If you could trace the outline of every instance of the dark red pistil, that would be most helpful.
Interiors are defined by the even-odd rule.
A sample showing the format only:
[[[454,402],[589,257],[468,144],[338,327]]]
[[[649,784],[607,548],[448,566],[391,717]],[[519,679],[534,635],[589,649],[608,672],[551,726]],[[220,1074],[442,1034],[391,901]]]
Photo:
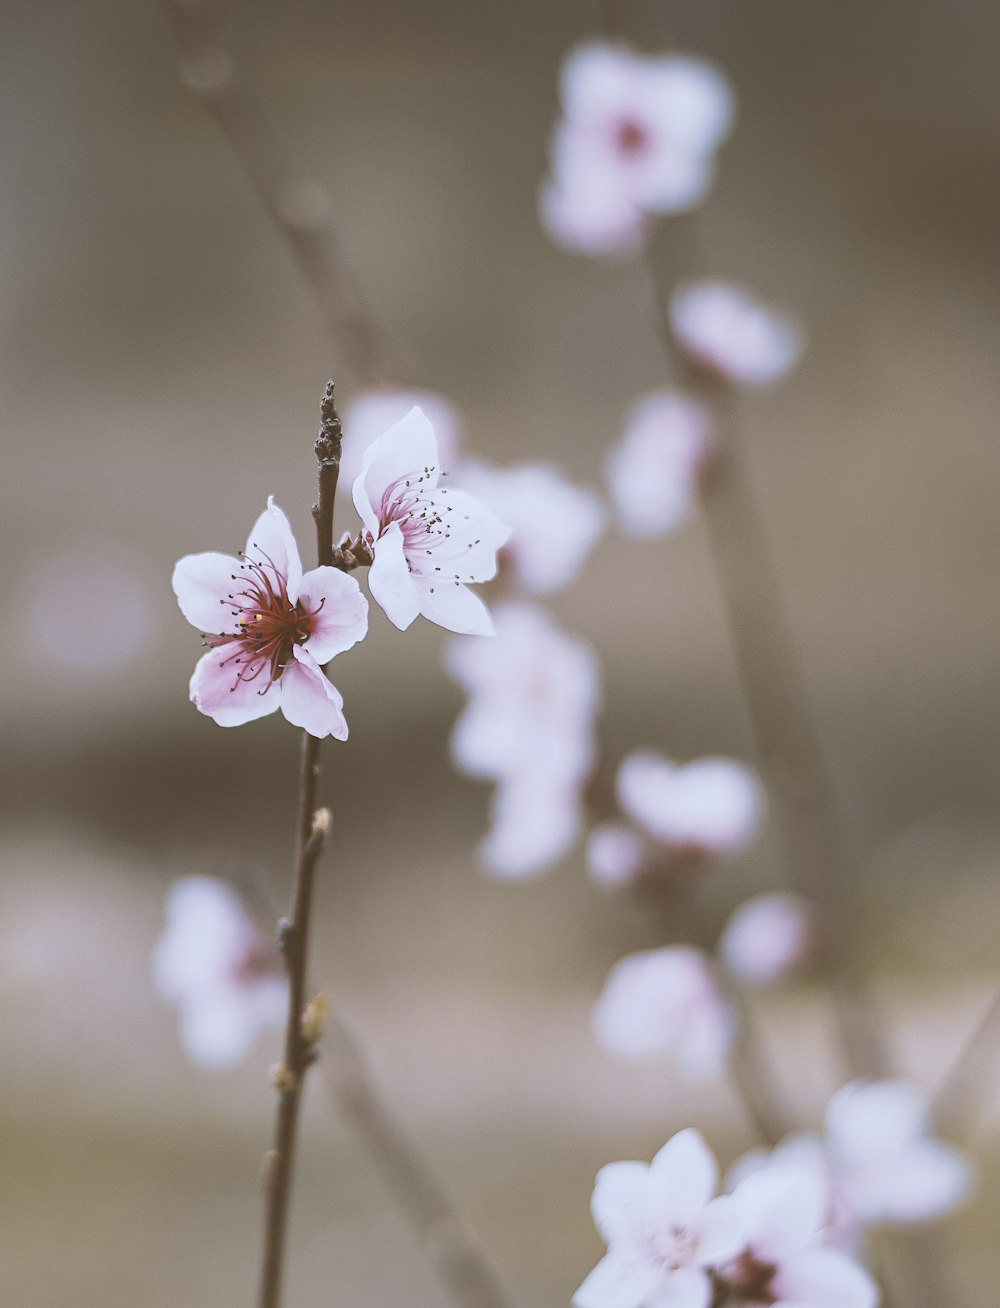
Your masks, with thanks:
[[[648,133],[642,124],[633,119],[624,119],[619,125],[617,133],[618,146],[624,154],[633,155],[639,153],[647,147],[649,140]]]

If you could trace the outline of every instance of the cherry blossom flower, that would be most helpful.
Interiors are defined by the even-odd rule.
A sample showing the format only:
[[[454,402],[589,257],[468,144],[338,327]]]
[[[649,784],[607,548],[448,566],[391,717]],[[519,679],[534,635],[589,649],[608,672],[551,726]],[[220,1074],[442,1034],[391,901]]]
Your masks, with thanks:
[[[728,972],[736,979],[747,984],[769,984],[786,976],[802,962],[808,952],[812,938],[812,917],[805,901],[799,896],[787,893],[772,893],[757,896],[743,903],[729,918],[719,941],[719,955]]]
[[[509,568],[517,584],[531,593],[542,594],[560,589],[573,580],[585,558],[603,533],[606,515],[602,500],[593,489],[572,485],[558,469],[542,464],[526,464],[501,469],[479,462],[467,461],[462,468],[463,485],[492,509],[511,529],[511,535],[501,552],[501,565]]]
[[[406,416],[415,405],[422,410],[433,428],[437,442],[438,456],[443,467],[452,469],[457,463],[462,442],[461,422],[453,406],[441,396],[429,391],[374,388],[361,391],[355,395],[345,410],[343,420],[343,441],[338,488],[349,495],[355,481],[362,469],[365,450],[381,435]]]
[[[973,1183],[973,1170],[967,1159],[957,1150],[933,1138],[929,1133],[929,1113],[925,1098],[914,1086],[902,1081],[854,1082],[837,1091],[828,1104],[825,1120],[827,1145],[835,1187],[845,1208],[860,1223],[912,1224],[938,1218],[957,1208],[966,1198]]]
[[[763,795],[757,778],[737,761],[720,758],[704,758],[679,767],[652,751],[635,751],[621,763],[616,780],[618,798],[623,810],[652,836],[677,849],[708,854],[732,854],[746,845],[757,831],[763,808]]]
[[[678,528],[688,518],[695,502],[698,476],[712,448],[712,420],[707,408],[678,392],[668,390],[649,394],[631,408],[622,440],[610,451],[605,464],[606,477],[622,531],[633,537],[654,537]]]
[[[361,472],[353,484],[353,500],[364,526],[364,540],[374,556],[369,573],[369,590],[397,628],[406,629],[420,613],[449,630],[469,634],[493,634],[493,624],[484,603],[467,588],[468,583],[487,581],[496,574],[496,551],[506,542],[509,533],[492,512],[469,494],[439,487],[441,472],[434,429],[420,407],[415,407],[366,449]]]
[[[804,335],[798,323],[788,314],[769,308],[744,288],[720,280],[684,284],[674,291],[670,304],[670,319],[673,330],[682,348],[700,366],[734,383],[763,387],[777,382],[795,365],[804,349]]]
[[[714,1198],[718,1173],[715,1160],[698,1131],[688,1128],[673,1136],[658,1152],[650,1165],[634,1161],[612,1163],[599,1170],[591,1203],[592,1216],[609,1249],[573,1296],[574,1308],[708,1308],[712,1295],[710,1270],[738,1252],[741,1231],[731,1197]]]
[[[446,649],[446,668],[471,696],[456,724],[451,743],[453,760],[464,773],[501,782],[493,807],[494,826],[480,850],[486,866],[501,875],[520,876],[543,870],[564,853],[576,839],[581,823],[580,791],[590,771],[595,751],[594,718],[601,697],[595,656],[586,644],[562,632],[545,610],[524,600],[496,606],[496,635],[492,641],[457,638]]]
[[[258,517],[239,559],[215,552],[184,556],[173,569],[173,588],[183,615],[204,633],[209,650],[197,663],[190,685],[190,697],[195,706],[222,726],[236,726],[280,710],[288,721],[317,737],[348,738],[341,695],[325,676],[321,666],[362,639],[367,631],[367,603],[355,580],[336,568],[324,566],[303,573],[299,552],[287,518],[270,496],[265,511]]]
[[[741,1226],[742,1241],[739,1255],[719,1269],[720,1278],[738,1295],[740,1302],[787,1308],[875,1308],[880,1298],[877,1286],[865,1270],[843,1253],[823,1246],[826,1202],[826,1188],[811,1170],[785,1166],[770,1166],[744,1180],[733,1192],[732,1204]]]
[[[588,253],[625,253],[640,245],[649,215],[680,212],[701,202],[712,180],[712,154],[730,129],[734,103],[728,84],[718,71],[700,60],[678,56],[647,58],[618,46],[595,42],[576,48],[564,62],[561,83],[563,115],[554,135],[551,151],[552,179],[541,190],[540,215],[552,236],[562,245]]]
[[[646,860],[646,847],[641,837],[629,827],[619,823],[607,822],[593,828],[588,839],[586,858],[588,870],[592,879],[598,884],[608,889],[617,889],[631,884],[642,870]]]
[[[694,1081],[712,1080],[722,1074],[735,1036],[736,1017],[721,995],[706,955],[690,946],[672,946],[628,955],[611,969],[591,1018],[596,1039],[607,1052],[633,1062],[664,1056],[671,1058],[683,1076]]]
[[[199,1065],[221,1067],[234,1064],[244,1057],[262,1029],[281,1027],[287,1012],[287,986],[276,950],[259,933],[235,891],[225,883],[209,877],[191,875],[174,884],[167,899],[167,928],[157,944],[153,959],[154,978],[161,993],[180,1008],[180,1037],[191,1060]]]

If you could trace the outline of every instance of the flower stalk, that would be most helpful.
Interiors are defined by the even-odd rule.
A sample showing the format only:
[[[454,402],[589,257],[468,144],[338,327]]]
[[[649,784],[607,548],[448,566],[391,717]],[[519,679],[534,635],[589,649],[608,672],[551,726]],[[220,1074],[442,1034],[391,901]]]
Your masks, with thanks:
[[[330,810],[317,807],[321,739],[304,731],[301,754],[297,837],[290,911],[279,927],[279,941],[288,971],[289,1001],[283,1060],[275,1075],[278,1104],[272,1147],[266,1158],[264,1242],[258,1308],[279,1308],[298,1116],[305,1073],[316,1057],[315,1032],[307,1020],[306,1002],[308,950],[316,866],[325,846],[331,826]],[[315,445],[318,464],[319,498],[313,507],[319,566],[330,565],[333,555],[332,531],[334,502],[340,465],[341,430],[334,404],[334,385],[328,382],[321,405],[321,429]]]

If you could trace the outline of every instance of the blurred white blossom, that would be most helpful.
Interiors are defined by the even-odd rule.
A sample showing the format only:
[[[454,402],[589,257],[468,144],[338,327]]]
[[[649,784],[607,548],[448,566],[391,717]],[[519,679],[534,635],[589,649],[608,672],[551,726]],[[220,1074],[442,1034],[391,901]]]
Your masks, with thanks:
[[[441,396],[430,391],[416,390],[373,389],[359,391],[345,409],[342,422],[343,432],[342,452],[338,488],[349,496],[354,483],[361,471],[366,449],[385,432],[406,416],[413,407],[421,408],[434,430],[440,466],[447,472],[458,464],[462,442],[461,422],[454,407]]]
[[[768,893],[751,898],[738,907],[729,918],[719,941],[719,956],[728,972],[744,984],[768,984],[787,976],[804,960],[812,942],[813,926],[808,904],[799,896],[788,893]]]
[[[586,855],[587,867],[591,877],[596,883],[607,888],[618,888],[630,884],[641,871],[646,860],[646,847],[642,839],[635,831],[621,823],[607,822],[593,828],[588,838]]]
[[[564,62],[561,80],[562,117],[555,130],[550,151],[552,175],[541,191],[541,216],[551,236],[562,245],[589,254],[626,253],[641,244],[647,215],[674,213],[693,207],[703,199],[712,181],[714,152],[731,127],[734,98],[721,72],[701,60],[680,56],[642,57],[621,46],[593,41],[572,51]]]
[[[696,496],[698,475],[712,447],[712,419],[706,407],[676,391],[665,390],[648,395],[634,405],[628,416],[623,438],[608,454],[604,470],[622,531],[633,537],[653,537],[678,528],[690,515]]]
[[[673,847],[710,854],[736,853],[754,837],[763,812],[763,793],[755,775],[737,761],[721,758],[705,758],[678,766],[657,753],[643,750],[628,755],[619,767],[616,782],[618,800],[626,814],[657,839]]]
[[[564,633],[545,610],[526,601],[512,601],[495,606],[496,635],[490,642],[458,638],[446,648],[446,667],[471,697],[452,731],[452,756],[460,771],[501,782],[494,804],[494,828],[481,849],[486,865],[500,874],[520,876],[539,871],[560,857],[576,838],[581,822],[580,791],[587,778],[595,754],[594,721],[600,698],[598,667],[591,649],[581,641]]]
[[[502,469],[470,459],[461,465],[462,486],[491,508],[512,532],[501,553],[501,565],[509,567],[518,586],[534,594],[550,593],[569,584],[604,531],[606,512],[600,496],[593,489],[572,484],[561,471],[548,465],[530,463]]]
[[[707,957],[697,948],[678,945],[638,953],[625,957],[611,969],[592,1015],[592,1026],[598,1042],[609,1053],[625,1059],[638,1061],[665,1056],[670,1058],[684,1077],[697,1081],[714,1079],[722,1074],[736,1034],[735,1015],[720,992]]]
[[[716,1161],[698,1131],[689,1128],[673,1136],[648,1164],[630,1161],[609,1164],[599,1171],[590,1205],[594,1221],[609,1249],[572,1298],[575,1308],[707,1308],[712,1292],[710,1270],[738,1253],[741,1236],[737,1210],[730,1197],[713,1198],[717,1184]]]
[[[180,1009],[180,1036],[190,1059],[199,1065],[220,1067],[234,1064],[244,1057],[263,1028],[279,1028],[285,1021],[287,1006],[287,986],[276,949],[258,931],[235,891],[228,885],[210,877],[190,876],[176,882],[167,899],[167,924],[153,955],[154,978],[161,993]]]
[[[795,365],[804,350],[804,337],[801,327],[791,315],[765,305],[745,288],[721,281],[686,283],[674,291],[670,304],[670,317],[672,328],[682,348],[695,362],[731,382],[754,386],[766,386],[777,382]]]

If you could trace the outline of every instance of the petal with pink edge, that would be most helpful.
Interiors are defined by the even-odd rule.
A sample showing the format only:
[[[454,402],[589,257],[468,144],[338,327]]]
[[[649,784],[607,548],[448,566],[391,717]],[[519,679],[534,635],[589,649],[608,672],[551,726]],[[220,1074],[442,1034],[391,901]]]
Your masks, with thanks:
[[[251,680],[242,680],[238,674],[245,665],[235,663],[236,658],[245,658],[240,643],[231,642],[210,650],[198,661],[190,681],[190,698],[197,708],[221,726],[228,727],[241,725],[267,715],[279,708],[280,695],[278,683],[269,682],[269,669],[266,665],[258,676]]]
[[[425,617],[443,627],[459,634],[478,635],[494,635],[495,629],[489,611],[480,599],[463,585],[448,582],[431,587],[421,578],[419,597],[419,610]]]
[[[369,590],[390,620],[401,630],[408,628],[421,611],[420,599],[405,557],[402,531],[397,523],[391,523],[375,544],[374,561],[369,570]]]
[[[652,1220],[685,1226],[691,1225],[699,1216],[715,1192],[718,1176],[716,1161],[700,1133],[691,1127],[674,1135],[657,1153],[650,1166],[649,1214]]]
[[[176,564],[173,572],[172,585],[182,613],[191,624],[206,634],[218,634],[232,630],[233,625],[232,608],[225,602],[233,589],[233,579],[241,564],[235,557],[215,552],[183,556]]]
[[[273,496],[269,496],[266,509],[258,518],[247,539],[246,554],[253,560],[264,566],[270,575],[276,574],[283,583],[290,601],[294,604],[298,600],[302,576],[302,565],[297,545],[286,515],[274,502]]]
[[[282,676],[281,710],[287,721],[318,738],[329,736],[342,740],[347,740],[348,728],[342,711],[343,703],[342,697],[308,653],[301,647],[294,647],[294,659],[286,666]]]
[[[594,1268],[573,1297],[574,1308],[641,1308],[661,1280],[659,1269],[652,1259],[638,1259],[612,1250]]]
[[[379,510],[384,491],[398,481],[423,477],[426,490],[436,487],[440,473],[436,438],[430,422],[419,407],[414,406],[406,415],[365,450],[362,472],[355,482],[353,490],[354,503],[367,529],[377,534],[375,523],[379,518]]]
[[[356,579],[331,566],[322,566],[305,574],[302,579],[299,600],[305,610],[312,614],[312,634],[303,646],[318,664],[324,664],[336,655],[349,649],[366,635],[368,627],[368,603],[361,591]]]

